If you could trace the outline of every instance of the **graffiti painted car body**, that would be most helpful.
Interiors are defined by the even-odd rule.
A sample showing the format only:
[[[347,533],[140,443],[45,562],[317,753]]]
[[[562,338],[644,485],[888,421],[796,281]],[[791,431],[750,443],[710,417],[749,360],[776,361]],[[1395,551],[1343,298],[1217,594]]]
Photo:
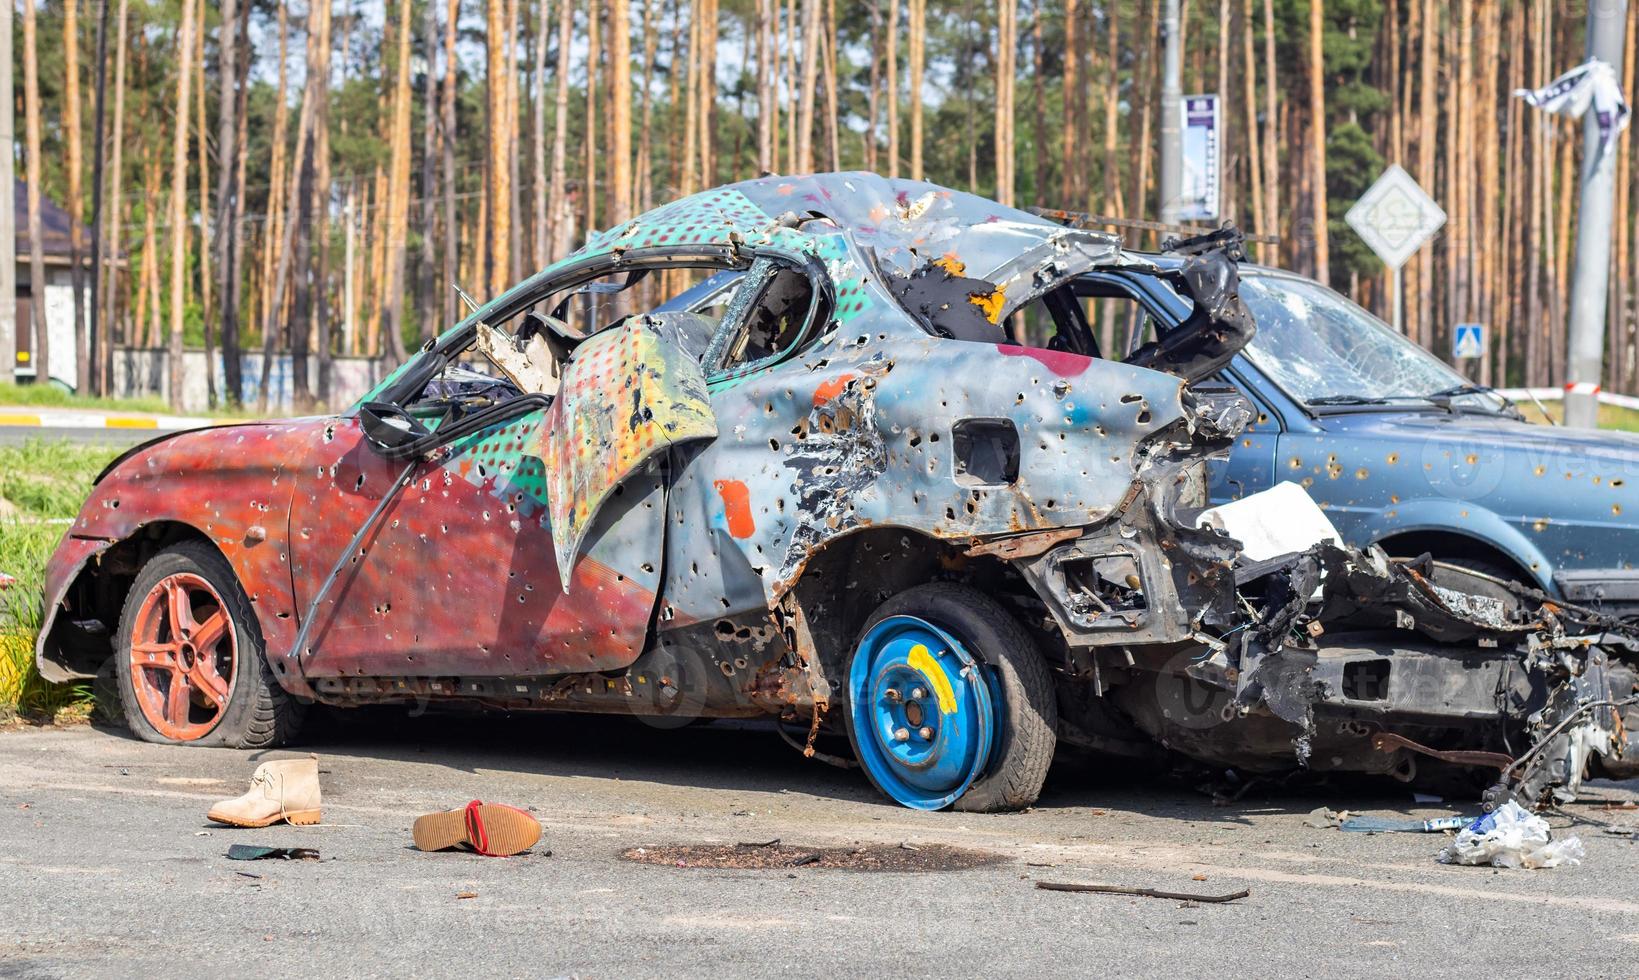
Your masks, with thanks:
[[[1221,375],[1256,404],[1259,417],[1237,443],[1228,463],[1214,469],[1212,499],[1228,501],[1291,479],[1304,485],[1352,546],[1381,545],[1391,554],[1410,558],[1425,552],[1626,617],[1639,612],[1639,436],[1627,432],[1575,430],[1527,422],[1503,397],[1476,387],[1436,358],[1340,295],[1308,279],[1266,268],[1241,266],[1241,295],[1259,323],[1259,334]],[[1081,292],[1128,299],[1169,328],[1189,314],[1189,301],[1160,279],[1107,270],[1089,274]],[[1159,265],[1178,262],[1158,255]]]
[[[147,739],[258,746],[290,737],[303,704],[462,699],[500,707],[634,713],[667,725],[699,717],[768,716],[798,727],[797,746],[812,755],[820,732],[845,732],[872,783],[906,806],[996,809],[1035,800],[1059,739],[1134,755],[1170,747],[1212,764],[1415,774],[1417,753],[1540,745],[1498,785],[1526,797],[1574,791],[1595,752],[1621,763],[1620,699],[1634,682],[1593,614],[1454,592],[1462,570],[1402,565],[1316,540],[1255,562],[1216,525],[1199,526],[1210,460],[1225,453],[1251,417],[1244,403],[1197,392],[1253,335],[1229,258],[1210,249],[1166,269],[1099,233],[1074,230],[931,184],[843,174],[757,180],[706,192],[635,218],[494,300],[422,350],[347,414],[189,432],[133,450],[103,475],[48,567],[48,617],[36,654],[48,678],[87,676],[112,663],[132,727]],[[1121,362],[1098,357],[1072,286],[1095,270],[1166,278],[1196,312]],[[695,280],[727,274],[737,283],[713,306],[677,308]],[[1021,327],[1034,314],[1052,321],[1051,337]],[[481,355],[494,374],[460,364]]]

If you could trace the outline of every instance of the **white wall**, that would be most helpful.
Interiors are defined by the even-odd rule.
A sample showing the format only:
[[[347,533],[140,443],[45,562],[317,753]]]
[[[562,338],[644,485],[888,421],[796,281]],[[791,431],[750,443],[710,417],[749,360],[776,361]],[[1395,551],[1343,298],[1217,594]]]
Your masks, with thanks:
[[[165,349],[115,347],[113,354],[111,393],[117,397],[166,396],[169,356]],[[332,408],[345,407],[367,391],[390,369],[382,361],[355,357],[332,358]],[[201,350],[186,350],[183,355],[183,411],[191,413],[208,411],[205,353]],[[275,354],[269,373],[269,411],[279,413],[293,412],[292,357],[287,354]],[[242,355],[242,401],[253,408],[259,400],[262,358],[259,352]],[[215,379],[219,405],[223,400],[223,360],[219,351],[215,353]],[[316,391],[318,379],[317,356],[308,356],[308,382],[310,392]]]
[[[47,267],[46,272],[46,285],[44,290],[45,312],[50,348],[50,375],[72,389],[76,386],[77,378],[73,324],[73,292],[68,269]],[[33,362],[27,365],[17,365],[16,378],[33,378],[37,375]],[[26,263],[19,263],[18,280],[27,285],[28,275]],[[84,287],[82,291],[89,315],[89,287]]]

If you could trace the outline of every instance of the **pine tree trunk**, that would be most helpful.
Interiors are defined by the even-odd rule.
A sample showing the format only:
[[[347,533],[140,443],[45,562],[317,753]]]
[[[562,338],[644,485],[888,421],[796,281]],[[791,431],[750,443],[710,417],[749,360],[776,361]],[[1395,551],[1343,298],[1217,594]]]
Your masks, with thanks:
[[[574,8],[572,0],[560,0],[558,31],[558,57],[556,71],[554,138],[552,157],[552,176],[549,196],[550,220],[550,259],[555,262],[566,253],[573,233],[570,227],[570,210],[567,199],[567,126],[569,95],[568,79]]]
[[[1064,25],[1064,56],[1062,80],[1062,94],[1063,120],[1060,157],[1062,170],[1059,193],[1060,207],[1075,208],[1080,197],[1081,167],[1079,152],[1081,141],[1081,93],[1079,87],[1079,64],[1082,58],[1078,40],[1078,0],[1065,0]],[[1037,147],[1037,153],[1045,153],[1046,147]]]
[[[260,280],[261,318],[266,323],[272,303],[272,293],[279,257],[279,248],[284,239],[286,172],[288,128],[288,57],[289,38],[287,6],[280,3],[278,21],[278,62],[267,212],[267,219],[264,225]],[[266,394],[265,390],[259,394],[259,404],[265,404]],[[263,378],[268,377],[265,363],[261,372]],[[264,350],[269,342],[264,337]]]
[[[702,189],[718,184],[716,168],[717,160],[715,141],[716,135],[715,116],[717,88],[715,75],[720,25],[718,0],[702,0],[703,13],[700,58],[700,105],[698,118],[701,129],[699,140]]]
[[[1017,0],[999,0],[996,6],[998,21],[996,52],[995,111],[994,125],[996,200],[1005,206],[1012,207],[1014,202],[1014,155],[1012,96],[1016,72],[1017,26]]]
[[[310,225],[316,238],[312,274],[314,294],[312,318],[317,367],[316,393],[319,405],[327,410],[332,408],[332,328],[330,310],[330,205],[332,189],[330,159],[330,126],[331,4],[319,3],[313,6],[318,13],[316,19],[316,58],[307,68],[320,82],[314,89],[313,189]],[[430,211],[425,233],[431,235]]]
[[[755,15],[758,103],[758,173],[771,173],[775,171],[776,123],[777,105],[773,74],[774,53],[773,46],[773,0],[756,0]],[[874,140],[874,131],[869,138]],[[874,127],[874,114],[871,122]]]
[[[126,40],[129,15],[129,0],[120,0],[115,33],[115,86],[109,178],[108,207],[113,220],[105,225],[103,253],[108,263],[107,287],[102,294],[103,310],[99,318],[101,342],[98,349],[102,366],[100,390],[108,393],[115,319],[118,303],[114,286],[117,279],[117,261],[120,249],[123,208],[122,190],[125,107]],[[131,344],[130,335],[122,333],[122,340]]]
[[[507,101],[506,142],[507,173],[508,261],[505,265],[506,278],[503,288],[507,288],[521,279],[524,253],[520,139],[518,50],[521,42],[520,33],[519,0],[509,0],[507,8],[507,33],[505,89]]]
[[[598,206],[598,161],[602,153],[598,136],[597,81],[602,60],[601,43],[601,0],[588,0],[588,37],[586,85],[586,108],[584,120],[586,134],[584,159],[585,179],[583,187],[584,223],[588,231],[600,227]]]
[[[926,0],[908,0],[909,68],[910,156],[910,175],[913,180],[924,180],[924,121],[923,94],[925,83],[926,45]]]
[[[286,292],[292,273],[294,244],[302,212],[302,184],[306,176],[304,162],[308,157],[308,146],[314,126],[314,102],[310,90],[316,82],[310,75],[298,119],[295,150],[291,157],[293,165],[285,195],[286,211],[282,219],[281,239],[277,244],[278,262],[273,274],[269,302],[264,312],[263,347],[259,393],[259,410],[265,413],[272,398],[270,387],[271,368],[280,331],[279,326],[285,307]],[[306,64],[313,64],[316,59],[314,40],[310,34],[307,44]],[[286,320],[286,326],[293,337],[298,328],[305,329],[305,324],[298,325]],[[305,276],[306,269],[299,271]]]
[[[824,83],[826,94],[826,131],[829,149],[828,169],[834,172],[841,170],[841,156],[838,111],[839,102],[837,89],[838,77],[836,53],[837,35],[835,0],[825,0],[826,29],[822,36],[824,76]],[[920,155],[914,150],[913,156]],[[913,115],[913,123],[918,121]]]
[[[1310,0],[1308,40],[1309,142],[1313,252],[1313,276],[1325,285],[1330,283],[1327,189],[1326,184],[1326,147],[1324,36],[1324,0]]]
[[[1039,205],[1047,203],[1044,199],[1044,192],[1048,182],[1050,162],[1048,153],[1043,152],[1046,145],[1046,91],[1043,77],[1044,61],[1043,0],[1034,0],[1031,11],[1032,99],[1032,137],[1031,156],[1034,162],[1034,171],[1029,200]]]
[[[216,368],[214,360],[212,275],[211,268],[211,244],[212,226],[209,190],[210,182],[206,104],[207,80],[205,69],[204,43],[206,12],[201,2],[198,12],[194,52],[197,88],[195,97],[197,137],[195,141],[199,172],[197,181],[200,222],[199,260],[199,284],[201,303],[207,406],[214,411],[217,405]]]
[[[459,255],[457,198],[456,145],[458,140],[456,102],[459,76],[456,52],[461,0],[447,0],[444,35],[444,70],[440,99],[443,188],[443,217],[442,280],[437,286],[443,298],[443,322],[452,325],[459,319],[459,300],[453,286],[459,275],[457,261]],[[560,0],[565,9],[569,9],[570,0]]]
[[[420,240],[417,280],[415,287],[416,303],[415,313],[419,326],[418,336],[425,342],[438,332],[435,314],[437,198],[438,128],[439,108],[437,74],[435,70],[439,41],[437,0],[426,0],[423,15],[422,39],[426,65],[423,83],[423,129],[420,174]],[[321,345],[320,358],[327,361],[329,354],[328,349]],[[321,198],[328,214],[328,194],[321,194]],[[321,389],[320,398],[325,399],[326,393]]]
[[[863,151],[865,170],[872,172],[881,172],[878,160],[880,145],[882,65],[883,57],[882,26],[880,4],[873,1],[868,6],[868,34],[870,57],[870,65],[866,92],[867,122]]]
[[[610,34],[611,100],[613,124],[610,145],[610,183],[609,223],[612,228],[631,218],[632,190],[632,141],[631,24],[629,0],[610,0]]]
[[[195,12],[194,0],[183,0],[177,49],[178,77],[175,101],[169,217],[171,244],[171,261],[169,295],[170,310],[168,399],[172,410],[183,410],[183,336],[185,317],[186,258],[188,233],[186,208],[188,163],[189,97],[192,78],[191,61],[194,46]]]
[[[813,139],[816,81],[818,73],[820,21],[820,0],[803,0],[802,41],[803,45],[802,70],[798,127],[797,174],[808,174],[814,172]]]
[[[401,0],[396,36],[398,40],[390,148],[389,201],[387,240],[386,297],[388,316],[387,355],[393,364],[401,363],[406,354],[403,333],[405,316],[404,301],[411,156],[411,90],[409,78],[411,39],[414,27],[411,0]],[[506,249],[509,243],[503,217],[497,222],[492,240],[498,255],[494,268],[503,271],[507,268]],[[494,176],[503,184],[495,199],[504,208],[507,201],[504,184],[507,172],[503,155]],[[502,134],[503,151],[507,136]]]
[[[64,34],[64,126],[66,142],[67,184],[66,208],[70,219],[70,274],[76,371],[76,390],[83,394],[90,390],[90,365],[88,357],[87,319],[85,305],[83,218],[82,176],[83,168],[81,109],[79,77],[77,0],[63,0]]]
[[[143,162],[144,186],[143,206],[144,216],[144,242],[142,256],[142,270],[137,319],[137,333],[141,338],[140,346],[154,350],[161,346],[162,335],[158,280],[159,250],[156,215],[160,196],[160,169],[151,147],[146,147]]]
[[[41,211],[42,149],[38,71],[37,24],[35,0],[24,0],[23,41],[26,168],[30,277],[31,323],[35,336],[32,357],[34,363],[36,384],[50,385],[50,337],[46,320],[45,287],[46,282],[43,249],[43,224]]]
[[[1243,32],[1245,141],[1248,152],[1248,185],[1250,190],[1253,231],[1261,235],[1270,234],[1272,226],[1265,202],[1262,145],[1257,116],[1257,83],[1258,69],[1255,49],[1253,0],[1244,0],[1243,15]],[[1258,244],[1256,253],[1262,261],[1267,263],[1275,260],[1268,245]],[[1266,79],[1264,84],[1272,86],[1273,79]]]
[[[887,21],[885,74],[888,176],[895,179],[899,176],[900,153],[899,140],[899,123],[898,48],[900,0],[886,0],[890,8]]]
[[[545,128],[546,124],[546,79],[548,59],[548,47],[551,35],[550,0],[538,0],[538,21],[535,52],[531,142],[532,176],[531,182],[532,198],[531,210],[532,222],[532,263],[535,268],[543,268],[550,263],[547,199],[549,175],[547,168]],[[559,0],[566,5],[570,0]]]
[[[1277,107],[1278,78],[1276,52],[1276,32],[1273,11],[1273,0],[1263,0],[1264,48],[1264,78],[1265,106],[1263,159],[1264,163],[1264,204],[1270,230],[1281,227],[1283,223],[1280,207],[1279,182],[1279,155],[1277,151],[1279,122],[1280,118]],[[1279,246],[1270,250],[1278,258]]]
[[[210,247],[215,253],[218,304],[216,310],[205,310],[207,324],[216,313],[222,348],[224,393],[228,406],[238,406],[240,399],[242,377],[238,357],[238,332],[237,311],[234,303],[237,217],[239,206],[235,168],[226,165],[229,148],[237,145],[239,120],[237,115],[239,74],[237,63],[239,40],[239,0],[221,0],[222,22],[218,57],[219,87],[217,129],[217,143],[220,160],[216,188],[216,223],[212,226]]]
[[[486,278],[489,296],[499,295],[506,288],[510,262],[510,166],[508,149],[510,136],[509,119],[514,111],[507,99],[506,0],[486,0],[486,42],[487,64],[486,78],[488,138],[488,232],[483,237],[489,244],[489,260]],[[395,111],[394,152],[397,160],[397,132]],[[390,197],[396,209],[396,179]],[[408,51],[408,43],[401,45],[401,51]],[[392,170],[396,178],[396,164]]]
[[[1111,78],[1104,88],[1103,158],[1102,163],[1104,182],[1103,210],[1112,217],[1124,217],[1123,196],[1120,189],[1120,171],[1117,153],[1119,131],[1120,87],[1120,4],[1112,3],[1107,9],[1107,38],[1106,59]],[[1108,349],[1107,338],[1104,348]]]

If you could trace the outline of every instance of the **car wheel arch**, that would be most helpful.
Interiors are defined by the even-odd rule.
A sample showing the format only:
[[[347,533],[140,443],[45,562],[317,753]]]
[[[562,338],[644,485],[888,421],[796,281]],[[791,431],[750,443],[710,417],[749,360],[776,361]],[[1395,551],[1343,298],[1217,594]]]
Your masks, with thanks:
[[[801,575],[780,600],[781,607],[800,611],[822,666],[835,689],[865,622],[883,602],[918,585],[939,580],[986,583],[1005,606],[1012,597],[1031,602],[1035,594],[1010,562],[990,556],[966,555],[967,540],[951,541],[908,527],[877,525],[856,529],[825,541],[805,562]]]
[[[1393,534],[1374,541],[1393,557],[1414,558],[1427,553],[1438,559],[1453,559],[1473,561],[1492,566],[1523,583],[1544,589],[1551,580],[1551,571],[1544,570],[1540,575],[1503,546],[1486,538],[1448,529],[1426,529]]]
[[[228,554],[200,528],[177,520],[156,520],[137,527],[121,538],[103,542],[104,546],[91,551],[55,593],[44,597],[43,617],[37,645],[37,661],[46,679],[63,681],[93,677],[113,652],[113,641],[129,588],[145,563],[152,557],[170,546],[186,541],[200,541],[219,553],[243,584],[243,576]],[[76,640],[67,634],[75,620],[95,619],[105,627],[106,649],[88,649],[82,637],[75,651],[65,647]],[[78,614],[74,619],[62,614],[71,611]],[[77,604],[65,610],[64,602]]]

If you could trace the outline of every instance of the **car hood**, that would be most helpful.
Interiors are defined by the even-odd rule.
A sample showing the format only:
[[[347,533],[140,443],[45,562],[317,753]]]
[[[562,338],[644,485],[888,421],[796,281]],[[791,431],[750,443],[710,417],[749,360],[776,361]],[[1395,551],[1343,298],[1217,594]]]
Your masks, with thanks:
[[[1631,467],[1639,472],[1639,433],[1611,430],[1591,430],[1530,423],[1505,416],[1466,412],[1429,411],[1400,413],[1377,412],[1332,415],[1321,421],[1328,434],[1391,437],[1399,436],[1418,443],[1457,444],[1482,447],[1487,450],[1518,450],[1548,458],[1574,459],[1583,462]]]

